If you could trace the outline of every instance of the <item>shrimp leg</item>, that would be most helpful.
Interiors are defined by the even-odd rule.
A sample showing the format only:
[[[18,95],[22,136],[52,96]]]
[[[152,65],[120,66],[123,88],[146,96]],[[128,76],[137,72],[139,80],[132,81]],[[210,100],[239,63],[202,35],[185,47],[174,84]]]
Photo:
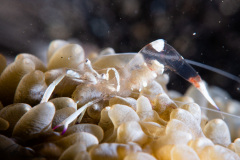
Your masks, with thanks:
[[[159,39],[150,43],[141,49],[136,56],[128,63],[128,67],[132,67],[132,68],[137,65],[135,59],[135,57],[139,59],[139,56],[143,57],[148,66],[151,66],[153,61],[156,60],[167,68],[168,68],[172,71],[173,71],[195,86],[203,95],[209,102],[212,105],[217,109],[219,110],[219,109],[213,100],[210,96],[203,81],[200,76],[184,59],[173,47],[166,43],[163,39]]]

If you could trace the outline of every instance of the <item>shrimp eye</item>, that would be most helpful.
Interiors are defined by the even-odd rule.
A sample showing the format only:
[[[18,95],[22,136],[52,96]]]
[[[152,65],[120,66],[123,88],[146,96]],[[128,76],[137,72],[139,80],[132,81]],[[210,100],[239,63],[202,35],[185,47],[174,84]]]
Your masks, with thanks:
[[[85,63],[89,63],[89,59],[87,59],[86,58]]]
[[[106,79],[106,74],[101,74],[101,78],[103,79]]]

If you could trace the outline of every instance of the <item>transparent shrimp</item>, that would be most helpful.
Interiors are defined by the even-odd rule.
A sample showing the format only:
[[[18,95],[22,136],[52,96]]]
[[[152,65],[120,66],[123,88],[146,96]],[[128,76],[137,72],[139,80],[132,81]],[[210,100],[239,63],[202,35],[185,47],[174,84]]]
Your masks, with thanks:
[[[149,81],[153,80],[161,70],[159,70],[161,64],[164,68],[168,68],[178,74],[186,80],[193,84],[205,97],[215,108],[219,109],[208,93],[206,87],[198,73],[194,70],[174,48],[168,45],[164,40],[160,39],[150,43],[144,47],[123,67],[117,70],[114,68],[107,69],[107,77],[103,80],[95,70],[89,65],[90,70],[95,74],[99,81],[98,83],[94,84],[96,88],[101,87],[106,88],[107,85],[112,84],[108,76],[108,72],[112,69],[115,73],[115,78],[117,82],[117,86],[115,90],[105,90],[104,94],[87,103],[66,119],[60,124],[53,129],[64,126],[63,134],[66,130],[69,124],[81,114],[90,106],[104,99],[109,98],[115,96],[129,96],[132,90],[137,89],[141,90],[142,87],[145,87]],[[62,77],[60,76],[53,83],[52,89],[61,81]],[[68,75],[77,78],[80,76],[76,75],[69,71]],[[48,93],[48,97],[44,101],[50,97],[50,93]],[[117,74],[119,70],[120,74]]]

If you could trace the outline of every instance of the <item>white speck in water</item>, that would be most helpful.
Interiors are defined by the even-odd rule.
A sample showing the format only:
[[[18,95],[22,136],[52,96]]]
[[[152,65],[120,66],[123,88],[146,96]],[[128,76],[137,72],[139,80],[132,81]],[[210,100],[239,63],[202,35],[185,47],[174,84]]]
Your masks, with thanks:
[[[224,48],[224,45],[221,47]]]
[[[193,34],[195,37],[196,33],[196,32],[194,32]]]
[[[240,88],[238,87],[237,86],[237,90],[240,91]]]
[[[218,22],[221,23],[221,21]]]

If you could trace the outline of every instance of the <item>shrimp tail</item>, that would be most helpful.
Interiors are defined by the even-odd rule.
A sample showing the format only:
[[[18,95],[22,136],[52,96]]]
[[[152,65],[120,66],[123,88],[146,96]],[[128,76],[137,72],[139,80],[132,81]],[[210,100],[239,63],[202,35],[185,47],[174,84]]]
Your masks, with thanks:
[[[159,39],[150,43],[141,49],[138,54],[140,54],[148,65],[151,65],[152,61],[152,60],[156,60],[160,63],[164,65],[164,67],[169,69],[173,71],[195,86],[203,95],[209,102],[212,105],[218,110],[220,109],[218,107],[210,96],[207,90],[205,85],[200,76],[184,59],[173,47],[166,43],[163,39]]]
[[[189,78],[188,81],[191,83],[201,92],[211,105],[215,107],[216,109],[220,111],[219,107],[218,107],[209,94],[207,90],[206,86],[200,76],[198,75],[199,76]]]

